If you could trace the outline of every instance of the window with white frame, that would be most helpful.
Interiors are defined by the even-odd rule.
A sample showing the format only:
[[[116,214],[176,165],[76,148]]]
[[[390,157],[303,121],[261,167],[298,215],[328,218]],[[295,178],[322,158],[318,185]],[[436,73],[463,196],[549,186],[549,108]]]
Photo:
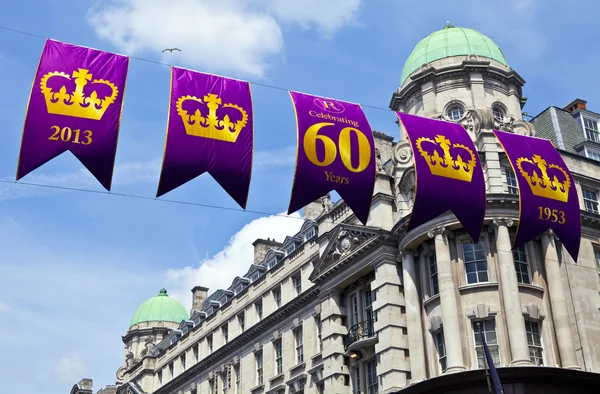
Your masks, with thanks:
[[[462,105],[458,104],[451,104],[446,111],[446,116],[451,120],[456,121],[461,119],[464,115],[464,108]]]
[[[582,188],[582,191],[585,208],[588,211],[594,213],[599,213],[598,193],[589,189]]]
[[[463,253],[465,269],[468,284],[480,283],[489,281],[486,255],[482,240],[478,243],[474,244],[471,242],[463,242]]]
[[[527,259],[526,251],[524,246],[520,246],[520,247],[513,249],[513,257],[515,265],[515,271],[516,269],[518,283],[531,284],[531,276],[529,263]]]
[[[283,362],[282,343],[282,339],[278,339],[273,342],[275,359],[275,375],[279,375],[283,373]]]
[[[259,279],[260,275],[260,272],[257,271],[253,273],[250,278],[251,282],[253,282]]]
[[[278,309],[281,305],[281,289],[279,286],[273,290],[273,295],[276,306]]]
[[[263,309],[262,300],[258,300],[260,301],[255,302],[254,306],[255,306],[256,313],[258,320],[261,320],[263,315]]]
[[[358,365],[352,369],[353,371],[352,376],[353,374],[353,393],[356,394],[360,394],[362,393],[361,382],[360,372],[360,368]]]
[[[378,394],[378,383],[376,367],[377,365],[376,359],[367,363],[366,366],[367,371],[366,372],[367,394]]]
[[[276,258],[271,259],[268,263],[268,269],[270,269],[277,265],[278,262]]]
[[[295,244],[293,242],[292,244],[288,246],[285,250],[286,255],[288,255],[294,252],[295,248]]]
[[[301,276],[302,275],[298,274],[294,276],[293,275],[292,279],[295,291],[296,296],[297,295],[301,294],[302,290],[302,283]]]
[[[599,161],[600,161],[600,152],[586,148],[585,151],[587,157],[594,160]]]
[[[257,384],[258,385],[262,385],[263,383],[263,355],[262,350],[255,353],[256,372]]]
[[[598,125],[597,121],[587,118],[583,118],[585,137],[586,139],[597,143],[600,143],[600,133],[598,129]]]
[[[447,368],[447,364],[446,351],[444,334],[443,330],[439,330],[433,334],[438,357],[438,361],[441,373],[445,372]]]
[[[237,316],[240,332],[244,332],[245,330],[245,313],[243,312]]]
[[[439,294],[438,272],[437,268],[436,255],[432,254],[427,257],[428,264],[429,270],[429,278],[430,292],[430,296],[434,296]]]
[[[479,368],[485,368],[484,359],[485,355],[483,345],[477,324],[479,323],[483,326],[481,328],[495,366],[497,367],[500,365],[499,348],[497,339],[495,318],[473,322],[472,325],[474,335],[476,355]]]
[[[237,285],[234,289],[234,294],[236,295],[238,294],[244,289],[243,284],[241,284]]]
[[[295,346],[296,352],[296,360],[297,364],[300,364],[304,362],[303,341],[303,329],[301,325],[300,327],[295,330],[294,331]]]
[[[306,242],[307,241],[313,238],[316,234],[316,229],[313,227],[306,233],[304,238]]]
[[[529,320],[525,320],[525,324],[530,357],[531,361],[536,365],[544,365],[543,360],[543,350],[541,342],[541,333],[539,323],[536,321]]]
[[[513,170],[509,167],[505,167],[504,170],[505,175],[507,183],[507,190],[509,194],[518,195],[518,185],[516,177]]]

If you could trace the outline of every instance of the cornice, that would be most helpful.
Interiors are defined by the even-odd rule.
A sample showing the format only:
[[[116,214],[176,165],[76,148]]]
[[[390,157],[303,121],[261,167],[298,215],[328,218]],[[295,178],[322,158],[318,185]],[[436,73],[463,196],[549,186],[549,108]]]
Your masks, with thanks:
[[[262,335],[275,325],[281,324],[284,318],[298,311],[299,308],[305,305],[318,297],[321,289],[315,288],[311,288],[302,295],[291,301],[283,307],[271,314],[266,318],[205,358],[154,392],[154,394],[165,394],[173,392],[175,388],[184,384],[206,370],[213,368],[213,364],[216,364],[231,356],[232,353],[251,342],[257,337]]]
[[[160,333],[168,333],[171,329],[167,327],[149,327],[147,328],[138,329],[132,330],[127,332],[126,335],[122,336],[122,340],[125,344],[135,336],[145,336],[152,335]]]

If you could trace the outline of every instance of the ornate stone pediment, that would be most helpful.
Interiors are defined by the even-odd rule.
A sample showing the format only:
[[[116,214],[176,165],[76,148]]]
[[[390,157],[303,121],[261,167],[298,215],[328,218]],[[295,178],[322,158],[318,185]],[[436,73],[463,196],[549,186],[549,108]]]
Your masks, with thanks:
[[[365,227],[346,224],[340,224],[334,231],[323,253],[317,262],[309,280],[312,280],[320,276],[324,273],[342,262],[373,241],[379,234],[378,230]]]

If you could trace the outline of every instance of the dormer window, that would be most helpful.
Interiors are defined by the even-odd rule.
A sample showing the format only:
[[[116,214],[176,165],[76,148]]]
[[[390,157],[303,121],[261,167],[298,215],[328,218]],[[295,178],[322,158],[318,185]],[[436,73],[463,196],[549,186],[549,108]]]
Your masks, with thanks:
[[[590,141],[597,143],[600,143],[600,133],[598,127],[598,122],[594,120],[587,118],[583,118],[585,138]]]
[[[464,107],[461,105],[456,103],[449,106],[446,111],[446,115],[450,120],[457,121],[461,119],[464,115]]]
[[[278,263],[277,259],[273,258],[275,259],[270,260],[268,263],[268,269],[270,269],[274,267]]]
[[[238,294],[244,289],[243,284],[240,284],[234,288],[234,294],[236,295]]]
[[[288,255],[294,252],[295,248],[295,244],[292,244],[288,246],[285,250],[286,255]]]
[[[251,282],[253,282],[259,279],[260,275],[260,272],[257,271],[253,273],[250,278]]]
[[[305,241],[307,241],[313,238],[316,234],[316,230],[315,228],[311,228],[305,235]]]

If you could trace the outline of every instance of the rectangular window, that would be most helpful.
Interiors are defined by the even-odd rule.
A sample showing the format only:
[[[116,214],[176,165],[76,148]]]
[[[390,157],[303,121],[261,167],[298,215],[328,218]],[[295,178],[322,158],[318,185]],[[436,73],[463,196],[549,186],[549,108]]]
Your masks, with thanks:
[[[356,293],[351,296],[352,320],[352,324],[355,325],[360,323],[360,321],[359,300],[357,295]]]
[[[372,304],[372,293],[370,289],[362,291],[363,299],[362,297],[363,305],[364,322],[365,321],[363,336],[364,335],[367,337],[373,335],[373,322],[374,320]]]
[[[320,315],[316,315],[314,319],[315,319],[315,322],[317,334],[317,353],[321,352],[322,350],[322,324],[321,320]]]
[[[237,364],[235,365],[234,366],[235,386],[235,394],[241,394],[241,381],[240,370],[240,366],[241,365]]]
[[[317,387],[318,394],[325,394],[325,387],[324,382],[323,384],[322,382],[318,384]]]
[[[174,376],[174,365],[172,361],[170,364],[169,362],[168,368],[170,376],[172,379]]]
[[[281,305],[281,289],[282,288],[278,287],[277,288],[273,290],[273,294],[276,306],[278,309]]]
[[[598,128],[598,124],[595,120],[589,119],[584,117],[583,119],[585,132],[585,138],[588,140],[598,143],[600,143],[600,134]]]
[[[378,381],[377,377],[376,366],[377,362],[374,360],[366,364],[367,368],[367,394],[377,394],[378,392]]]
[[[531,361],[536,365],[543,366],[543,350],[541,342],[541,335],[538,322],[529,320],[525,320],[525,324],[530,356]]]
[[[303,328],[299,326],[294,332],[295,343],[297,364],[300,364],[304,362],[303,341]]]
[[[485,251],[482,242],[475,244],[468,242],[463,242],[463,249],[465,268],[468,284],[488,282],[488,271]]]
[[[496,332],[496,328],[495,319],[483,320],[485,321],[474,322],[472,323],[475,341],[475,346],[478,363],[478,368],[485,368],[484,359],[484,351],[477,323],[482,324],[482,331],[486,341],[495,366],[500,367],[499,349]]]
[[[261,320],[263,315],[263,310],[262,299],[254,304],[258,320]]]
[[[299,274],[293,277],[292,278],[294,287],[296,295],[297,295],[301,294],[302,290],[301,276]]]
[[[295,248],[295,244],[291,244],[293,245],[288,246],[285,251],[286,255],[288,255],[294,252]]]
[[[428,256],[428,260],[430,279],[430,296],[434,296],[439,294],[439,288],[438,277],[436,257],[434,253],[433,255]]]
[[[305,241],[307,241],[313,238],[316,234],[316,230],[315,228],[311,228],[305,235]]]
[[[234,292],[235,295],[239,294],[243,289],[243,284],[239,284],[239,285],[235,287]]]
[[[184,354],[180,356],[180,362],[182,367],[182,371],[185,371],[186,367],[186,359],[185,354]]]
[[[209,380],[209,393],[211,394],[215,394],[215,383],[216,379],[214,378]]]
[[[273,343],[275,354],[275,363],[276,369],[274,374],[279,375],[283,373],[283,362],[282,345],[282,341],[283,340],[279,339],[273,342]]]
[[[505,174],[507,182],[507,186],[508,192],[509,194],[518,195],[518,185],[516,177],[512,169],[513,168],[506,167],[505,170]]]
[[[438,355],[438,360],[441,372],[441,373],[445,372],[447,366],[446,353],[445,344],[445,340],[443,331],[439,331],[434,334],[436,348]]]
[[[586,148],[585,151],[588,158],[598,161],[600,161],[600,152],[599,152],[592,150]]]
[[[228,343],[228,328],[227,324],[221,327],[221,328],[223,339],[224,344]]]
[[[278,262],[276,258],[275,258],[271,260],[270,260],[268,264],[268,269],[270,269],[274,267]]]
[[[360,394],[362,393],[361,384],[360,371],[360,367],[358,366],[353,368],[353,393],[356,394]]]
[[[526,253],[524,246],[522,246],[513,250],[513,257],[515,265],[515,269],[517,274],[517,279],[519,283],[527,284],[531,284],[531,280],[530,269]]]
[[[263,355],[262,351],[260,351],[255,353],[256,369],[257,385],[262,385],[263,383]]]
[[[240,330],[241,333],[245,331],[245,316],[243,311],[242,313],[237,316],[239,326]]]
[[[253,282],[259,279],[260,275],[260,272],[256,271],[258,272],[253,273],[250,278],[251,282]]]
[[[594,191],[587,189],[583,189],[582,187],[582,192],[584,201],[585,209],[590,212],[595,213],[599,213],[598,193]]]
[[[594,251],[595,259],[597,267],[597,269],[600,273],[600,248],[596,247],[594,247]]]
[[[209,350],[209,354],[211,354],[213,350],[213,339],[212,334],[209,334],[206,338],[208,350]]]
[[[199,360],[199,344],[195,344],[197,345],[194,345],[193,350],[194,360],[196,364]]]

